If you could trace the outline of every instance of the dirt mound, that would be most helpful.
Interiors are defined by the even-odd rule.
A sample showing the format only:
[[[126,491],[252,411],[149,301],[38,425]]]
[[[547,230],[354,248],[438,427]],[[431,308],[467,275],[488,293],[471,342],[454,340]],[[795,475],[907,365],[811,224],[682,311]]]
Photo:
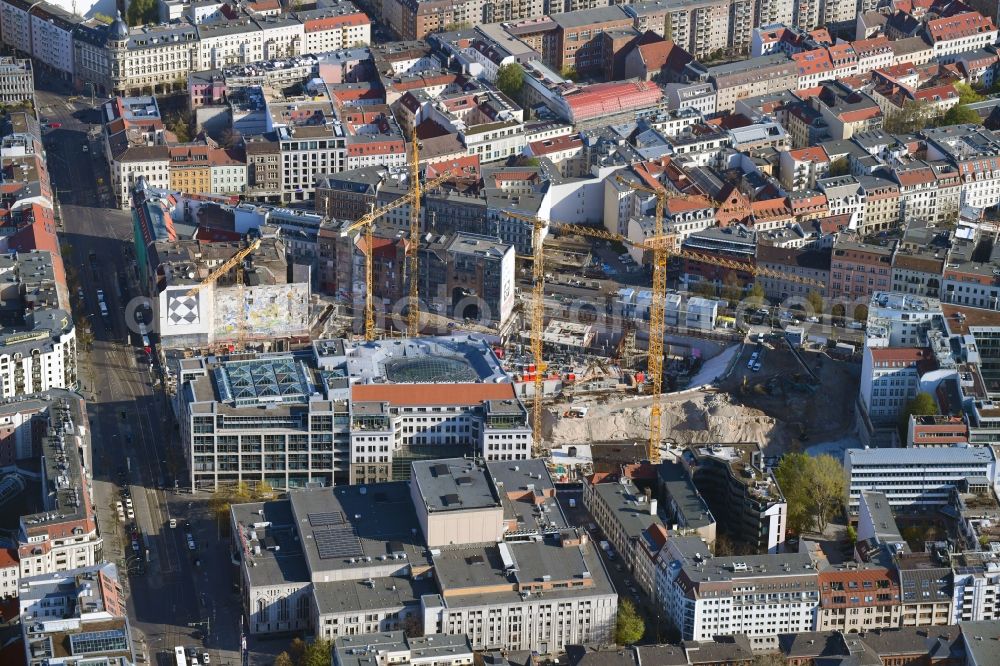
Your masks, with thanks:
[[[663,406],[663,435],[681,445],[711,442],[759,442],[766,447],[773,446],[784,448],[791,438],[785,425],[761,411],[733,403],[728,395],[695,393],[684,399],[667,400]],[[554,446],[586,442],[643,439],[647,437],[650,409],[649,404],[629,405],[597,405],[583,418],[554,418],[551,413],[546,413],[545,439]]]

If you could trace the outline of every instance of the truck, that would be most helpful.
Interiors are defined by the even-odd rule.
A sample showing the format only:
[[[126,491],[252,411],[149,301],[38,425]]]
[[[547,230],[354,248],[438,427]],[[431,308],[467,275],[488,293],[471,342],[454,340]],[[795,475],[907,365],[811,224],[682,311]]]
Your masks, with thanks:
[[[179,646],[174,648],[175,662],[175,666],[188,666],[187,657],[184,647]]]

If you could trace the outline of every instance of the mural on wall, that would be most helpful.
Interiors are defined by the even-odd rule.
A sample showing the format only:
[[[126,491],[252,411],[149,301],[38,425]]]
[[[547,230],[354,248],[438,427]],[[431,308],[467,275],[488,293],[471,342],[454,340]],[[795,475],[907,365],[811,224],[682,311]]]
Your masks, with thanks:
[[[213,337],[215,341],[235,340],[240,336],[241,327],[248,339],[282,338],[309,334],[309,288],[307,283],[288,284],[250,287],[244,287],[242,300],[239,288],[216,289],[214,315]]]

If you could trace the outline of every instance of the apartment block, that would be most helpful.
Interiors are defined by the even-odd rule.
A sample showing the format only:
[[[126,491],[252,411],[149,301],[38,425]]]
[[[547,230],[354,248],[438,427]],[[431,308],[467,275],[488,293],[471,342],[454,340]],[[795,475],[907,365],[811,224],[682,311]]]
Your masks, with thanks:
[[[717,90],[716,108],[718,112],[733,111],[736,100],[797,88],[798,70],[796,64],[783,53],[757,57],[732,63],[705,68],[700,66],[693,69],[699,78],[712,82]]]
[[[891,286],[891,271],[892,249],[888,247],[865,244],[851,238],[847,235],[841,234],[834,243],[831,263],[830,286],[828,293],[831,298],[849,303],[858,303],[867,305],[873,293],[877,291],[888,291]],[[848,308],[847,315],[853,315],[853,308]]]
[[[777,635],[811,630],[820,600],[820,592],[816,568],[807,554],[756,555],[737,557],[712,557],[704,541],[694,537],[670,538],[660,557],[657,578],[664,614],[680,632],[682,640],[705,640],[742,633],[748,637],[756,651],[777,648]]]
[[[820,593],[820,603],[817,610],[816,631],[841,631],[845,633],[854,633],[901,626],[902,604],[900,585],[896,572],[886,567],[865,563],[847,562],[822,570],[817,574]]]
[[[130,625],[126,612],[126,597],[114,563],[104,563],[75,569],[59,574],[27,577],[21,580],[18,598],[26,666],[72,666],[92,663],[124,665],[137,663],[137,647],[133,642]]]

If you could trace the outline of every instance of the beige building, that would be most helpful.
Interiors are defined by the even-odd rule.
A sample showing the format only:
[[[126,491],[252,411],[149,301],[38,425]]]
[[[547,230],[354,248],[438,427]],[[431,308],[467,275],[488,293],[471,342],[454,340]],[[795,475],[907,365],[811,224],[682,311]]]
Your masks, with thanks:
[[[727,64],[704,68],[703,78],[713,83],[717,91],[716,110],[720,112],[733,110],[738,99],[796,89],[798,80],[798,68],[795,62],[782,53],[752,58]]]

